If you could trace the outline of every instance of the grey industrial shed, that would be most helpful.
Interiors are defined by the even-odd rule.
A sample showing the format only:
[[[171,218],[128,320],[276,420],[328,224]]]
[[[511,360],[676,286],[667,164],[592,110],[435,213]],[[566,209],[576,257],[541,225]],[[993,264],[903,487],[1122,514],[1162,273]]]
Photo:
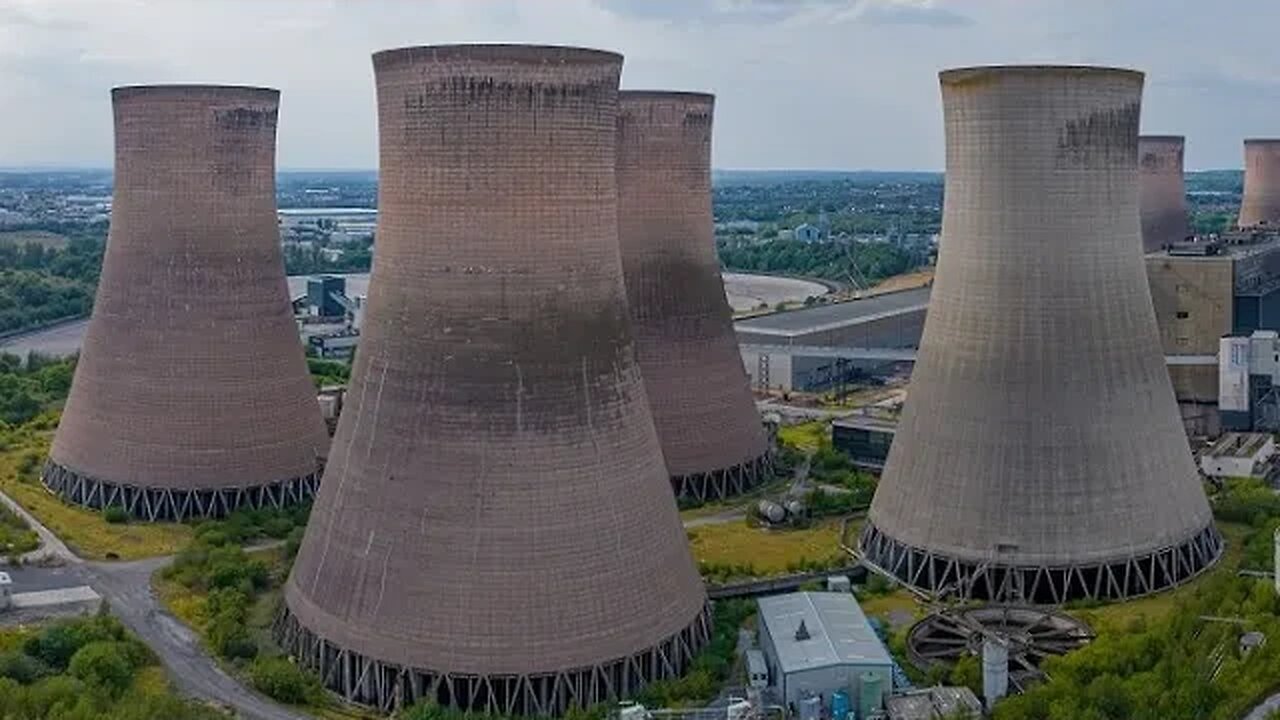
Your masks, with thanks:
[[[887,693],[891,686],[892,657],[879,639],[853,596],[847,593],[802,592],[759,599],[760,640],[769,668],[771,683],[784,703],[790,704],[809,694],[822,695],[824,705],[829,707],[832,691],[847,690],[854,707],[861,703],[859,677],[868,672],[878,674],[881,688]]]

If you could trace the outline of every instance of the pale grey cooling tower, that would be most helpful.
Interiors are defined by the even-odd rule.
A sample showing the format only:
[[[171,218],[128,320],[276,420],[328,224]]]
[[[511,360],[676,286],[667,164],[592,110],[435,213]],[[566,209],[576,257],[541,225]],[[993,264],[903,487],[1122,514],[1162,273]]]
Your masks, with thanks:
[[[1143,251],[1150,252],[1186,239],[1189,231],[1185,195],[1183,162],[1185,142],[1183,136],[1145,135],[1138,138],[1138,146],[1140,177],[1140,205]]]
[[[1244,143],[1245,166],[1241,207],[1237,224],[1243,228],[1280,224],[1280,139],[1246,139]]]
[[[941,596],[1057,603],[1074,598],[1124,598],[1159,591],[1187,580],[1216,561],[1222,548],[1182,430],[1161,351],[1139,243],[1137,132],[1143,76],[1133,71],[1079,67],[995,67],[952,70],[941,73],[947,153],[942,241],[932,298],[904,413],[859,545],[867,560],[912,586]]]

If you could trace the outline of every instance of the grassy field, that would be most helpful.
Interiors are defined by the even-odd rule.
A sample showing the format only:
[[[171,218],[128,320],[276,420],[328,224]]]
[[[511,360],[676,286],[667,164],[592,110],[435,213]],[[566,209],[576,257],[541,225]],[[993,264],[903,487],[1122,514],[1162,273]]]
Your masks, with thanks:
[[[703,526],[687,530],[694,559],[701,565],[749,566],[759,575],[782,574],[795,569],[797,564],[818,562],[835,563],[845,557],[839,546],[839,520],[821,522],[807,529],[781,530],[751,527],[745,521]]]
[[[21,230],[15,231],[0,232],[0,243],[5,243],[17,245],[36,244],[46,248],[64,248],[69,240],[61,234],[40,230]]]
[[[815,451],[829,440],[829,423],[818,420],[781,427],[778,431],[778,439],[782,443],[800,450],[810,452]]]
[[[63,540],[74,552],[86,559],[111,559],[130,560],[175,553],[191,539],[193,531],[188,525],[166,523],[145,524],[141,523],[107,524],[101,513],[67,505],[44,489],[38,480],[39,470],[46,456],[52,432],[47,430],[16,435],[0,454],[0,489],[20,504]]]
[[[5,506],[0,506],[0,555],[9,556],[18,556],[29,551],[37,549],[39,545],[39,539],[36,533],[29,528],[24,520]]]

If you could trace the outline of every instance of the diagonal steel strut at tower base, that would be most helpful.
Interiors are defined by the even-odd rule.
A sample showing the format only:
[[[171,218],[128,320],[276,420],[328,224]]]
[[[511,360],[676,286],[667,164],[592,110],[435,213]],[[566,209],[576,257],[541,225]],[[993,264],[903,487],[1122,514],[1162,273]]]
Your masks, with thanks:
[[[1125,598],[1158,591],[1188,580],[1216,561],[1223,549],[1183,433],[1158,337],[1139,239],[1137,136],[1142,74],[1125,70],[1079,67],[992,67],[948,71],[941,74],[947,154],[942,242],[932,297],[912,377],[912,388],[859,546],[866,560],[915,587],[941,596],[1054,603],[1076,598]]]

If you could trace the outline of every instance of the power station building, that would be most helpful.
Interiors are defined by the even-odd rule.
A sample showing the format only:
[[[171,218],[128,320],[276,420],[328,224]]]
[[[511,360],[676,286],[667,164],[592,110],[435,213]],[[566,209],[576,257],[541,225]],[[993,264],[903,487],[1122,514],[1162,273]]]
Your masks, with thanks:
[[[587,49],[501,45],[463,45],[393,49],[374,55],[380,146],[378,237],[361,344],[321,490],[285,590],[285,608],[274,629],[282,645],[347,700],[389,710],[418,700],[506,714],[552,714],[630,696],[649,683],[682,675],[709,638],[708,601],[681,526],[637,362],[619,249],[615,165],[620,55]]]
[[[149,521],[221,516],[240,507],[278,506],[307,499],[314,492],[329,442],[291,312],[276,221],[275,155],[278,91],[258,88],[182,85],[125,87],[114,89],[115,167],[112,219],[97,295],[69,395],[43,474],[44,485],[68,501],[96,508],[118,506]]]
[[[1144,251],[1149,252],[1186,240],[1189,230],[1185,192],[1183,163],[1185,142],[1183,136],[1159,135],[1145,135],[1138,138],[1138,155],[1139,159],[1141,231]]]
[[[1223,337],[1236,335],[1247,336],[1257,330],[1280,330],[1280,232],[1260,229],[1227,231],[1219,239],[1174,244],[1145,256],[1147,279],[1157,321],[1163,353],[1170,357],[1169,371],[1182,416],[1190,429],[1197,434],[1216,435],[1219,431],[1219,345]]]
[[[1155,592],[1185,582],[1215,562],[1223,549],[1181,426],[1144,277],[1138,207],[1137,132],[1143,76],[1133,71],[1085,67],[1012,66],[950,70],[940,74],[947,151],[943,236],[931,301],[907,400],[859,545],[864,559],[908,585],[939,596],[1058,604],[1074,598],[1119,599]]]
[[[1251,228],[1263,225],[1275,225],[1280,223],[1280,139],[1246,139],[1244,143],[1244,160],[1245,164],[1243,193],[1238,223],[1239,228]]]
[[[738,348],[714,246],[710,162],[714,97],[708,94],[653,91],[623,91],[619,98],[617,141],[618,234],[639,364],[673,487],[678,497],[705,500],[740,494],[770,477],[770,445],[754,402]]]

